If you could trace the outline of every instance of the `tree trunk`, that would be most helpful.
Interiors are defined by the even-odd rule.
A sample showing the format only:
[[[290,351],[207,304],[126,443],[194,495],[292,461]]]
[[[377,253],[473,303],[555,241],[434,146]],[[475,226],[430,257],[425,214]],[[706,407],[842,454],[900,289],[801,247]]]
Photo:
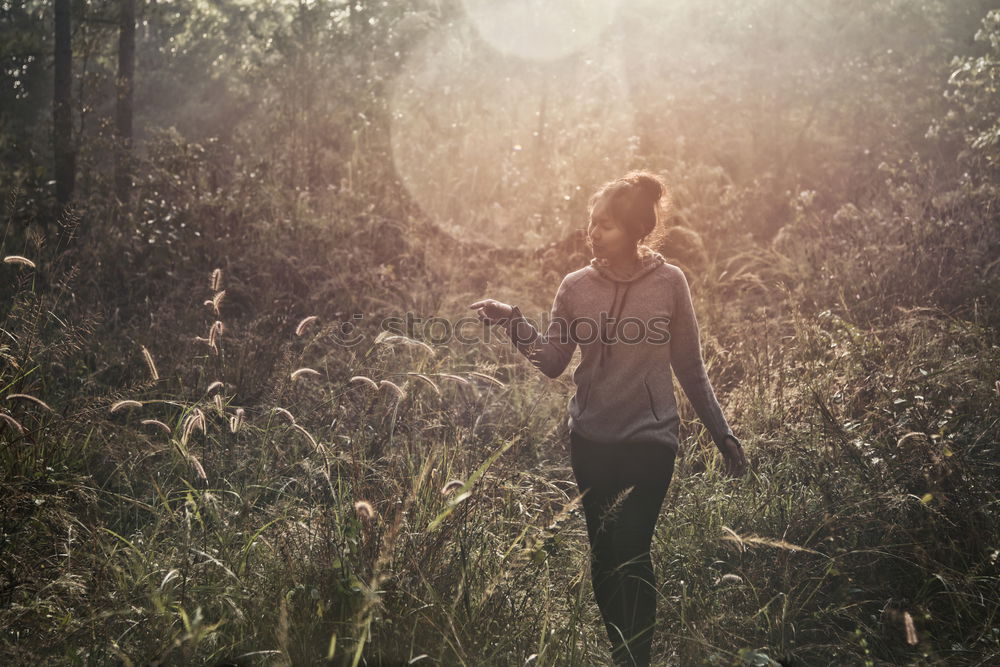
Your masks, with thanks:
[[[131,167],[133,136],[133,92],[134,88],[136,9],[134,0],[120,0],[119,46],[118,53],[118,72],[116,80],[116,116],[115,167],[115,192],[120,203],[127,208],[130,201],[132,185],[132,171]]]
[[[75,180],[75,155],[72,144],[72,108],[71,104],[72,78],[71,5],[69,0],[54,0],[54,86],[53,109],[53,153],[57,203],[61,208],[70,202],[73,196]]]

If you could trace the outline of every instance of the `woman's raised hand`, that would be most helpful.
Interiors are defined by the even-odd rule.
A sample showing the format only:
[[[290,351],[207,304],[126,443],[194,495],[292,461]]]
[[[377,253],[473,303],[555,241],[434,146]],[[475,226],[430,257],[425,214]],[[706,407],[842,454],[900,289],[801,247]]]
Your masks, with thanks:
[[[494,324],[510,318],[513,313],[513,306],[491,299],[484,299],[471,304],[470,308],[477,311],[477,315],[481,321],[487,324]]]

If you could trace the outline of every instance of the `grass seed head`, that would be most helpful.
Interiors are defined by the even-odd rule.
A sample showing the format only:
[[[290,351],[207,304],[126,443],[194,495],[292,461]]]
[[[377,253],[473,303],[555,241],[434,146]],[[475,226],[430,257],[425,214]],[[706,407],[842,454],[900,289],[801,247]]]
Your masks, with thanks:
[[[297,370],[291,373],[291,380],[293,381],[297,380],[302,377],[307,376],[319,376],[322,374],[317,371],[311,368],[305,367]]]
[[[505,383],[490,375],[480,372],[476,371],[472,371],[468,373],[469,376],[481,379],[486,381],[500,388],[506,387]]]
[[[215,381],[208,385],[206,390],[206,394],[209,394],[216,389],[221,388],[225,385],[222,381]]]
[[[440,396],[441,394],[440,388],[427,375],[420,373],[407,373],[408,376],[416,378],[428,386],[433,390],[436,395]]]
[[[459,384],[466,387],[472,387],[471,383],[467,379],[457,375],[445,373],[438,374],[443,378]]]
[[[441,489],[441,494],[446,496],[450,494],[464,486],[465,482],[459,479],[452,479],[445,484]]]
[[[287,410],[281,407],[275,407],[272,411],[283,416],[287,419],[290,424],[295,424],[296,421],[294,416]]]
[[[215,294],[211,301],[214,311],[217,316],[220,314],[220,307],[223,300],[226,294],[226,290],[221,290]]]
[[[172,433],[170,426],[163,422],[155,419],[145,419],[140,422],[144,425],[150,425],[155,426],[161,430],[168,434]]]
[[[192,454],[188,455],[190,461],[196,472],[199,478],[203,480],[207,480],[207,476],[204,469],[202,465],[196,456]]]
[[[5,256],[4,261],[5,264],[15,264],[24,266],[32,269],[36,268],[35,263],[26,257],[15,255]]]
[[[905,633],[906,635],[906,640],[909,645],[915,645],[919,642],[914,623],[911,615],[908,611],[904,611],[903,616]]]
[[[148,349],[144,345],[141,348],[144,359],[148,367],[153,380],[159,380],[159,376],[158,371],[152,356]]]
[[[182,425],[181,444],[186,446],[190,437],[193,433],[195,429],[200,429],[204,434],[206,431],[206,422],[204,413],[200,409],[196,408],[185,419]]]
[[[793,544],[782,539],[761,537],[756,535],[740,535],[726,526],[722,526],[724,534],[722,539],[726,541],[735,543],[740,551],[747,551],[747,545],[758,545],[796,552],[819,553],[812,549]]]
[[[375,514],[373,507],[367,500],[358,500],[354,505],[355,510],[359,516],[366,520],[371,520],[374,518]]]
[[[35,404],[49,412],[54,412],[54,410],[46,403],[40,399],[34,396],[26,394],[14,393],[6,396],[6,400],[18,400],[27,401]]]
[[[402,400],[406,395],[405,391],[398,385],[388,380],[382,380],[378,383],[380,388],[388,388],[394,392],[397,396],[397,400]]]
[[[0,419],[9,425],[13,429],[22,435],[26,432],[22,425],[18,422],[10,415],[6,413],[0,412]]]
[[[113,404],[109,409],[109,413],[114,413],[121,409],[133,407],[142,407],[143,404],[141,402],[134,400],[122,400]]]
[[[313,316],[309,316],[300,321],[295,330],[295,336],[302,336],[308,327],[319,318],[313,314]]]
[[[238,408],[235,413],[235,415],[231,417],[229,423],[231,432],[234,433],[238,432],[242,425],[244,420],[245,413],[243,408]]]
[[[218,317],[220,314],[220,307],[226,293],[224,289],[215,294],[212,298],[204,301],[202,305],[212,308],[214,313]]]
[[[209,331],[209,344],[214,348],[218,338],[220,338],[224,332],[224,325],[220,320],[216,320],[212,325]]]
[[[211,275],[210,286],[213,291],[218,291],[221,284],[222,272],[220,268],[217,268],[212,271]]]
[[[364,376],[354,376],[349,379],[349,384],[362,383],[367,385],[374,390],[378,391],[379,385],[375,381],[368,377]]]
[[[186,446],[194,428],[195,417],[192,415],[188,415],[181,424],[181,435],[180,442],[181,446],[186,447]]]
[[[195,418],[195,422],[194,426],[201,429],[202,433],[207,433],[207,424],[205,414],[198,408],[193,409],[193,414]]]

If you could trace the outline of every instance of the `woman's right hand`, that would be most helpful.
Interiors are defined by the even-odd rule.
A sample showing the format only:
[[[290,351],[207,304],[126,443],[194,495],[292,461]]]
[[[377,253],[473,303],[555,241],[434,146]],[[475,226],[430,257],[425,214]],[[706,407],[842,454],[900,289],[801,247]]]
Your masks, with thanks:
[[[484,299],[471,304],[470,308],[477,311],[477,315],[481,321],[487,324],[494,324],[509,319],[513,313],[513,306],[491,299]]]

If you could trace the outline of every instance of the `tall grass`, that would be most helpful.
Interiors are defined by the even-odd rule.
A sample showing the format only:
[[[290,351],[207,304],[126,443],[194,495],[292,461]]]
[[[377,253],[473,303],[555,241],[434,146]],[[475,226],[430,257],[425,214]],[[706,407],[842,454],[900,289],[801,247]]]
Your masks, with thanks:
[[[548,383],[500,339],[474,346],[380,333],[377,318],[404,310],[457,319],[472,299],[488,292],[541,313],[561,278],[544,255],[488,263],[413,224],[381,221],[353,224],[366,202],[320,204],[336,221],[324,226],[306,210],[296,226],[247,225],[240,234],[170,250],[180,263],[172,270],[141,250],[143,239],[99,235],[100,226],[74,241],[72,219],[54,239],[24,235],[8,222],[2,254],[27,258],[3,264],[10,299],[3,315],[0,446],[3,541],[0,545],[0,653],[7,662],[162,664],[606,664],[610,656],[590,587],[586,535],[567,455],[564,414],[569,378]],[[682,402],[682,454],[654,539],[653,558],[659,583],[658,664],[967,664],[999,660],[997,549],[997,342],[996,277],[985,264],[997,240],[989,216],[921,194],[897,193],[895,200],[829,216],[804,208],[778,241],[724,254],[714,248],[692,277],[710,374],[754,465],[746,480],[725,480],[691,406]],[[333,340],[356,311],[363,343],[345,348]]]

